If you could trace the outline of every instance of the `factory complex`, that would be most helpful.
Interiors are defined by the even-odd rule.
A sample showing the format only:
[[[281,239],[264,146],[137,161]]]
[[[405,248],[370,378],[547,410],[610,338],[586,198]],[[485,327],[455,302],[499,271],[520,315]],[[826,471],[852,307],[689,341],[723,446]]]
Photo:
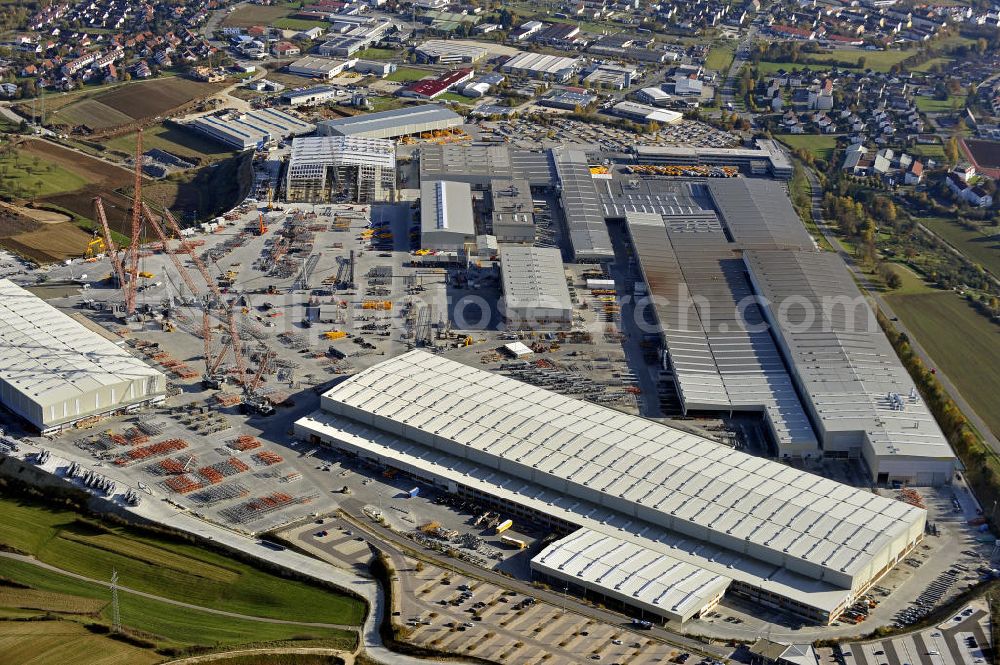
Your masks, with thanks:
[[[0,398],[5,407],[21,417],[44,435],[102,416],[134,409],[165,400],[167,377],[104,336],[63,313],[7,279],[2,279],[0,285]]]
[[[462,126],[464,119],[460,115],[443,106],[435,104],[423,104],[397,109],[354,116],[347,118],[319,122],[317,126],[320,135],[349,136],[361,138],[387,139]]]
[[[441,489],[496,506],[513,515],[528,517],[565,536],[531,559],[532,569],[539,575],[563,581],[657,618],[687,619],[712,608],[726,592],[824,623],[830,622],[913,549],[923,537],[926,517],[923,510],[741,452],[668,426],[565,396],[418,350],[373,366],[347,379],[322,396],[321,410],[294,423],[297,435],[396,469]],[[676,570],[676,576],[651,575],[655,571]],[[596,566],[581,565],[588,557]],[[648,584],[636,584],[645,574]]]

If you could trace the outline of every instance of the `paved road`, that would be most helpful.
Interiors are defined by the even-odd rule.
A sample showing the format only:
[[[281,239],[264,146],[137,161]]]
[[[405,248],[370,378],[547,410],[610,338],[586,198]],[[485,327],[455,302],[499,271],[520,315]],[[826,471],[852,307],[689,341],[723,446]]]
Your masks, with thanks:
[[[907,335],[913,349],[926,366],[936,368],[935,376],[955,403],[994,451],[1000,454],[1000,440],[966,400],[954,384],[922,347],[915,336],[898,318],[892,309],[868,278],[855,264],[852,256],[840,246],[834,233],[823,218],[822,195],[817,177],[811,169],[804,168],[810,184],[812,215],[817,226],[826,239],[843,259],[848,268],[861,286],[865,289],[884,314],[892,320],[896,329]]]
[[[609,624],[628,628],[628,619],[620,614],[594,607],[585,606],[574,601],[568,602],[561,594],[537,588],[526,582],[508,577],[466,562],[440,554],[377,524],[363,516],[361,502],[349,500],[342,504],[342,509],[356,527],[365,531],[370,542],[387,553],[398,566],[402,559],[404,549],[419,552],[419,557],[430,560],[446,569],[456,569],[468,576],[489,582],[499,587],[537,598],[557,607]],[[643,631],[642,635],[655,638],[681,649],[709,655],[718,658],[728,657],[732,650],[721,646],[710,645],[657,627],[650,631]]]
[[[121,592],[134,595],[183,608],[236,619],[266,623],[321,628],[333,628],[354,631],[358,630],[358,626],[312,622],[294,621],[248,615],[206,607],[184,602],[119,585],[117,589]],[[108,588],[112,585],[108,581],[92,578],[59,568],[38,560],[33,557],[14,553],[0,551],[0,557],[25,563],[76,579]]]

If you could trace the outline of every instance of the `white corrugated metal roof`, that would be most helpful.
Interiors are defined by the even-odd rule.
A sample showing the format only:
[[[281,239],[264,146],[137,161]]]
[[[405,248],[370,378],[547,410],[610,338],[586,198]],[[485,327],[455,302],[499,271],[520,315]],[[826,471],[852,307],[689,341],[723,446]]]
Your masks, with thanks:
[[[350,417],[379,410],[385,398],[424,409],[425,421],[406,423],[446,443],[445,428],[468,428],[470,438],[462,445],[512,462],[536,449],[543,452],[528,465],[533,478],[544,485],[563,487],[570,496],[611,502],[623,499],[671,530],[686,533],[703,532],[713,543],[724,544],[733,540],[729,524],[754,518],[761,523],[746,534],[743,542],[773,553],[774,558],[805,569],[828,569],[830,578],[858,574],[924,518],[924,512],[896,501],[849,487],[778,463],[763,460],[655,422],[571,398],[421,351],[414,351],[360,372],[324,395],[324,409]],[[821,506],[848,503],[852,508],[837,515],[840,526],[831,532]],[[387,390],[408,379],[424,389],[389,397]],[[790,547],[807,535],[809,547]],[[576,458],[579,464],[568,465],[566,457]],[[488,407],[484,413],[469,405]]]
[[[45,406],[62,402],[92,391],[142,378],[162,377],[161,373],[107,339],[97,334],[11,281],[4,279],[0,281],[0,378],[29,401]]]

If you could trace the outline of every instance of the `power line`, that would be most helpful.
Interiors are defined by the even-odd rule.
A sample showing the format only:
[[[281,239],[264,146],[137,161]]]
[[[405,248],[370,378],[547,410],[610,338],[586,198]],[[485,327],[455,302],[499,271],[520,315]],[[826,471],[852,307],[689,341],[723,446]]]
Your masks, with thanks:
[[[122,631],[118,593],[118,574],[114,568],[111,583],[112,602],[113,614],[113,619],[112,632],[117,633],[121,633]]]

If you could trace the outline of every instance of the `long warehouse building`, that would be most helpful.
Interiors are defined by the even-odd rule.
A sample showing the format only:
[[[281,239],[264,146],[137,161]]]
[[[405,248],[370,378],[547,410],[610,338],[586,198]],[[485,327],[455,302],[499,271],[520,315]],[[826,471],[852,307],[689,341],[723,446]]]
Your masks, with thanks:
[[[781,608],[818,623],[829,623],[922,541],[927,511],[775,462],[755,457],[665,425],[566,396],[421,351],[413,351],[355,374],[323,395],[320,410],[294,423],[296,435],[399,470],[443,490],[496,506],[516,518],[527,518],[568,536],[537,555],[530,564],[537,575],[560,578],[575,570],[573,585],[654,618],[684,620],[712,608],[722,593],[731,593],[758,604]],[[579,551],[614,569],[605,576],[579,566],[571,553]],[[658,591],[630,586],[642,574],[663,587]]]
[[[44,434],[56,432],[88,418],[111,414],[162,401],[167,391],[166,376],[123,349],[9,280],[0,280],[0,403]]]
[[[360,138],[388,139],[427,132],[458,127],[464,123],[464,117],[439,104],[424,104],[385,111],[358,115],[346,118],[319,122],[317,126],[319,135],[346,136]]]

